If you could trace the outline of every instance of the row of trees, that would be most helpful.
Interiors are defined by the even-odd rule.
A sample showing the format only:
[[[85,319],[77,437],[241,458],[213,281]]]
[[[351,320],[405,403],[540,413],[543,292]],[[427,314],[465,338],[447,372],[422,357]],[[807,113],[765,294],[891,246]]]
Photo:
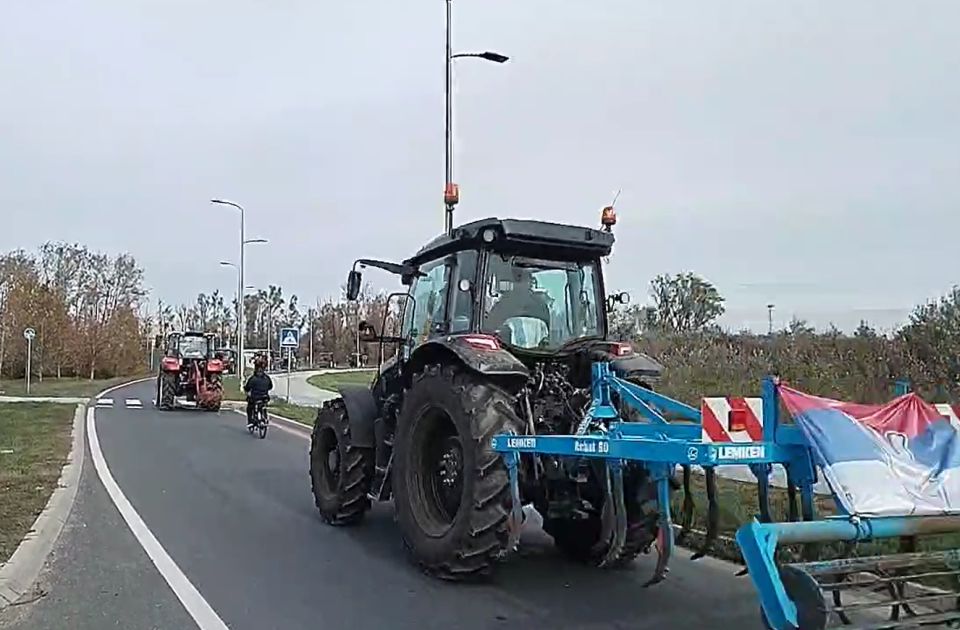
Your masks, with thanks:
[[[960,288],[936,301],[916,307],[908,323],[893,335],[880,335],[865,322],[850,336],[834,328],[820,333],[799,319],[772,335],[757,335],[747,332],[733,333],[722,330],[716,323],[724,311],[725,300],[713,284],[694,274],[660,275],[651,282],[649,305],[623,306],[610,315],[611,333],[615,338],[628,339],[666,365],[665,392],[693,401],[705,393],[754,393],[762,376],[775,373],[812,392],[858,400],[881,400],[889,398],[895,379],[908,378],[923,392],[937,399],[960,400]],[[268,337],[275,348],[279,328],[294,327],[301,331],[300,361],[305,365],[311,353],[318,364],[324,354],[339,364],[347,364],[358,351],[356,325],[362,319],[379,326],[387,309],[386,296],[366,289],[355,304],[342,299],[319,301],[311,308],[302,309],[296,296],[287,299],[279,286],[245,297],[247,347],[266,347]],[[210,296],[201,294],[194,305],[162,310],[165,323],[220,332],[232,344],[235,333],[235,302],[227,306],[216,292]],[[375,359],[377,347],[359,344],[359,353]],[[386,329],[394,331],[396,312],[394,307]]]
[[[360,296],[357,302],[348,303],[343,298],[319,300],[311,307],[303,308],[297,295],[285,296],[282,287],[269,285],[268,289],[244,297],[245,348],[276,348],[281,328],[296,328],[300,333],[301,342],[296,354],[302,365],[308,363],[312,352],[314,363],[320,364],[324,355],[338,364],[348,364],[358,352],[357,323],[364,320],[380,325],[387,308],[386,295],[372,292],[368,287]],[[235,298],[228,302],[216,291],[211,294],[200,293],[194,303],[175,306],[159,302],[157,306],[157,328],[162,332],[175,329],[186,330],[200,330],[217,333],[223,345],[236,347],[237,303]],[[361,356],[375,357],[376,347],[361,343],[358,350]]]
[[[706,394],[738,394],[757,393],[762,378],[773,373],[811,393],[851,400],[879,402],[890,398],[895,381],[904,379],[933,401],[960,401],[960,287],[938,299],[916,307],[905,325],[891,335],[881,335],[865,321],[850,336],[833,327],[820,333],[803,321],[795,319],[786,328],[771,335],[757,335],[747,332],[729,333],[715,324],[724,311],[724,299],[711,283],[691,273],[670,276],[658,276],[651,284],[651,305],[622,308],[611,319],[614,336],[633,341],[636,347],[663,362],[666,368],[662,389],[680,399],[694,401]]]
[[[142,366],[147,332],[145,319],[140,316],[140,308],[145,292],[143,288],[143,271],[129,254],[112,256],[92,251],[81,245],[54,242],[43,245],[37,253],[19,250],[0,255],[0,375],[22,377],[26,368],[27,347],[22,334],[28,326],[37,332],[32,363],[36,375],[97,377],[132,373]]]

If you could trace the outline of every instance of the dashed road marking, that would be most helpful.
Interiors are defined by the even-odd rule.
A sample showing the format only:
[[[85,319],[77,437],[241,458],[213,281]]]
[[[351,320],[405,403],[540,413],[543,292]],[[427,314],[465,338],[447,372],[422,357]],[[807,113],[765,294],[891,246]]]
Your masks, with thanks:
[[[97,407],[112,407],[114,402],[112,398],[98,398],[96,404]]]
[[[138,399],[125,399],[125,403],[128,408],[142,408],[142,402]]]

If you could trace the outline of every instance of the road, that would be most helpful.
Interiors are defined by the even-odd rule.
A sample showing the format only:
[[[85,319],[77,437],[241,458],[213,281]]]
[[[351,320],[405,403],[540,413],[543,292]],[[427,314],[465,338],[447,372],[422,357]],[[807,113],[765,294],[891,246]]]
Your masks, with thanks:
[[[308,477],[308,438],[302,431],[273,424],[265,441],[249,436],[240,413],[158,412],[152,407],[149,383],[123,387],[95,409],[96,448],[88,448],[79,499],[40,582],[48,594],[37,602],[8,609],[0,619],[0,629],[13,630],[42,627],[153,629],[158,628],[307,629],[552,628],[588,629],[722,627],[752,630],[760,628],[757,601],[747,578],[735,578],[732,566],[708,558],[694,563],[681,553],[666,583],[645,590],[640,585],[652,569],[653,557],[643,557],[632,571],[607,572],[584,568],[559,558],[546,535],[537,530],[524,533],[521,556],[506,564],[490,584],[454,585],[429,579],[407,562],[389,506],[377,506],[359,528],[337,529],[322,524],[313,506]],[[127,521],[133,509],[142,523],[134,537],[90,461],[100,451],[110,477],[127,501]],[[157,562],[153,562],[139,541],[153,537],[157,546],[147,545]]]

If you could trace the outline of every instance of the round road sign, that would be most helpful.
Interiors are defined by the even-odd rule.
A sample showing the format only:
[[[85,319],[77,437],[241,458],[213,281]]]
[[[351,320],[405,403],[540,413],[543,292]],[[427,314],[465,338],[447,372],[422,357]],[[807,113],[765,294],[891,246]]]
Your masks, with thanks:
[[[36,331],[32,328],[27,327],[23,332],[23,335],[25,339],[29,340],[33,340],[34,339],[36,335]]]

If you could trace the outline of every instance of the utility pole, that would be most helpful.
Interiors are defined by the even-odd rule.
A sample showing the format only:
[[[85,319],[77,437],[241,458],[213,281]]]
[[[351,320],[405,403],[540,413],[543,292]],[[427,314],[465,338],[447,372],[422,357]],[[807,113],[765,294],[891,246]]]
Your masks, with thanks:
[[[30,393],[32,365],[31,367],[32,351],[32,342],[36,335],[35,329],[29,327],[24,330],[23,335],[27,342],[26,371],[25,377],[26,391],[28,396]]]
[[[452,28],[451,24],[452,8],[452,0],[445,0],[446,12],[445,85],[445,176],[444,201],[446,209],[445,216],[445,233],[450,234],[453,228],[453,216],[454,208],[459,200],[459,193],[457,185],[453,181],[453,171],[452,108]]]
[[[310,319],[309,324],[309,367],[312,369],[314,366],[314,353],[313,346],[314,342],[313,338],[314,332],[314,326],[315,314],[312,309],[308,309],[308,315]]]
[[[452,71],[453,59],[461,57],[474,57],[501,64],[507,61],[508,57],[499,53],[489,51],[481,53],[452,53],[452,0],[445,0],[446,15],[445,26],[446,35],[445,58],[445,180],[444,193],[445,215],[445,233],[452,234],[454,209],[459,201],[459,187],[453,180],[453,114],[452,91]]]

